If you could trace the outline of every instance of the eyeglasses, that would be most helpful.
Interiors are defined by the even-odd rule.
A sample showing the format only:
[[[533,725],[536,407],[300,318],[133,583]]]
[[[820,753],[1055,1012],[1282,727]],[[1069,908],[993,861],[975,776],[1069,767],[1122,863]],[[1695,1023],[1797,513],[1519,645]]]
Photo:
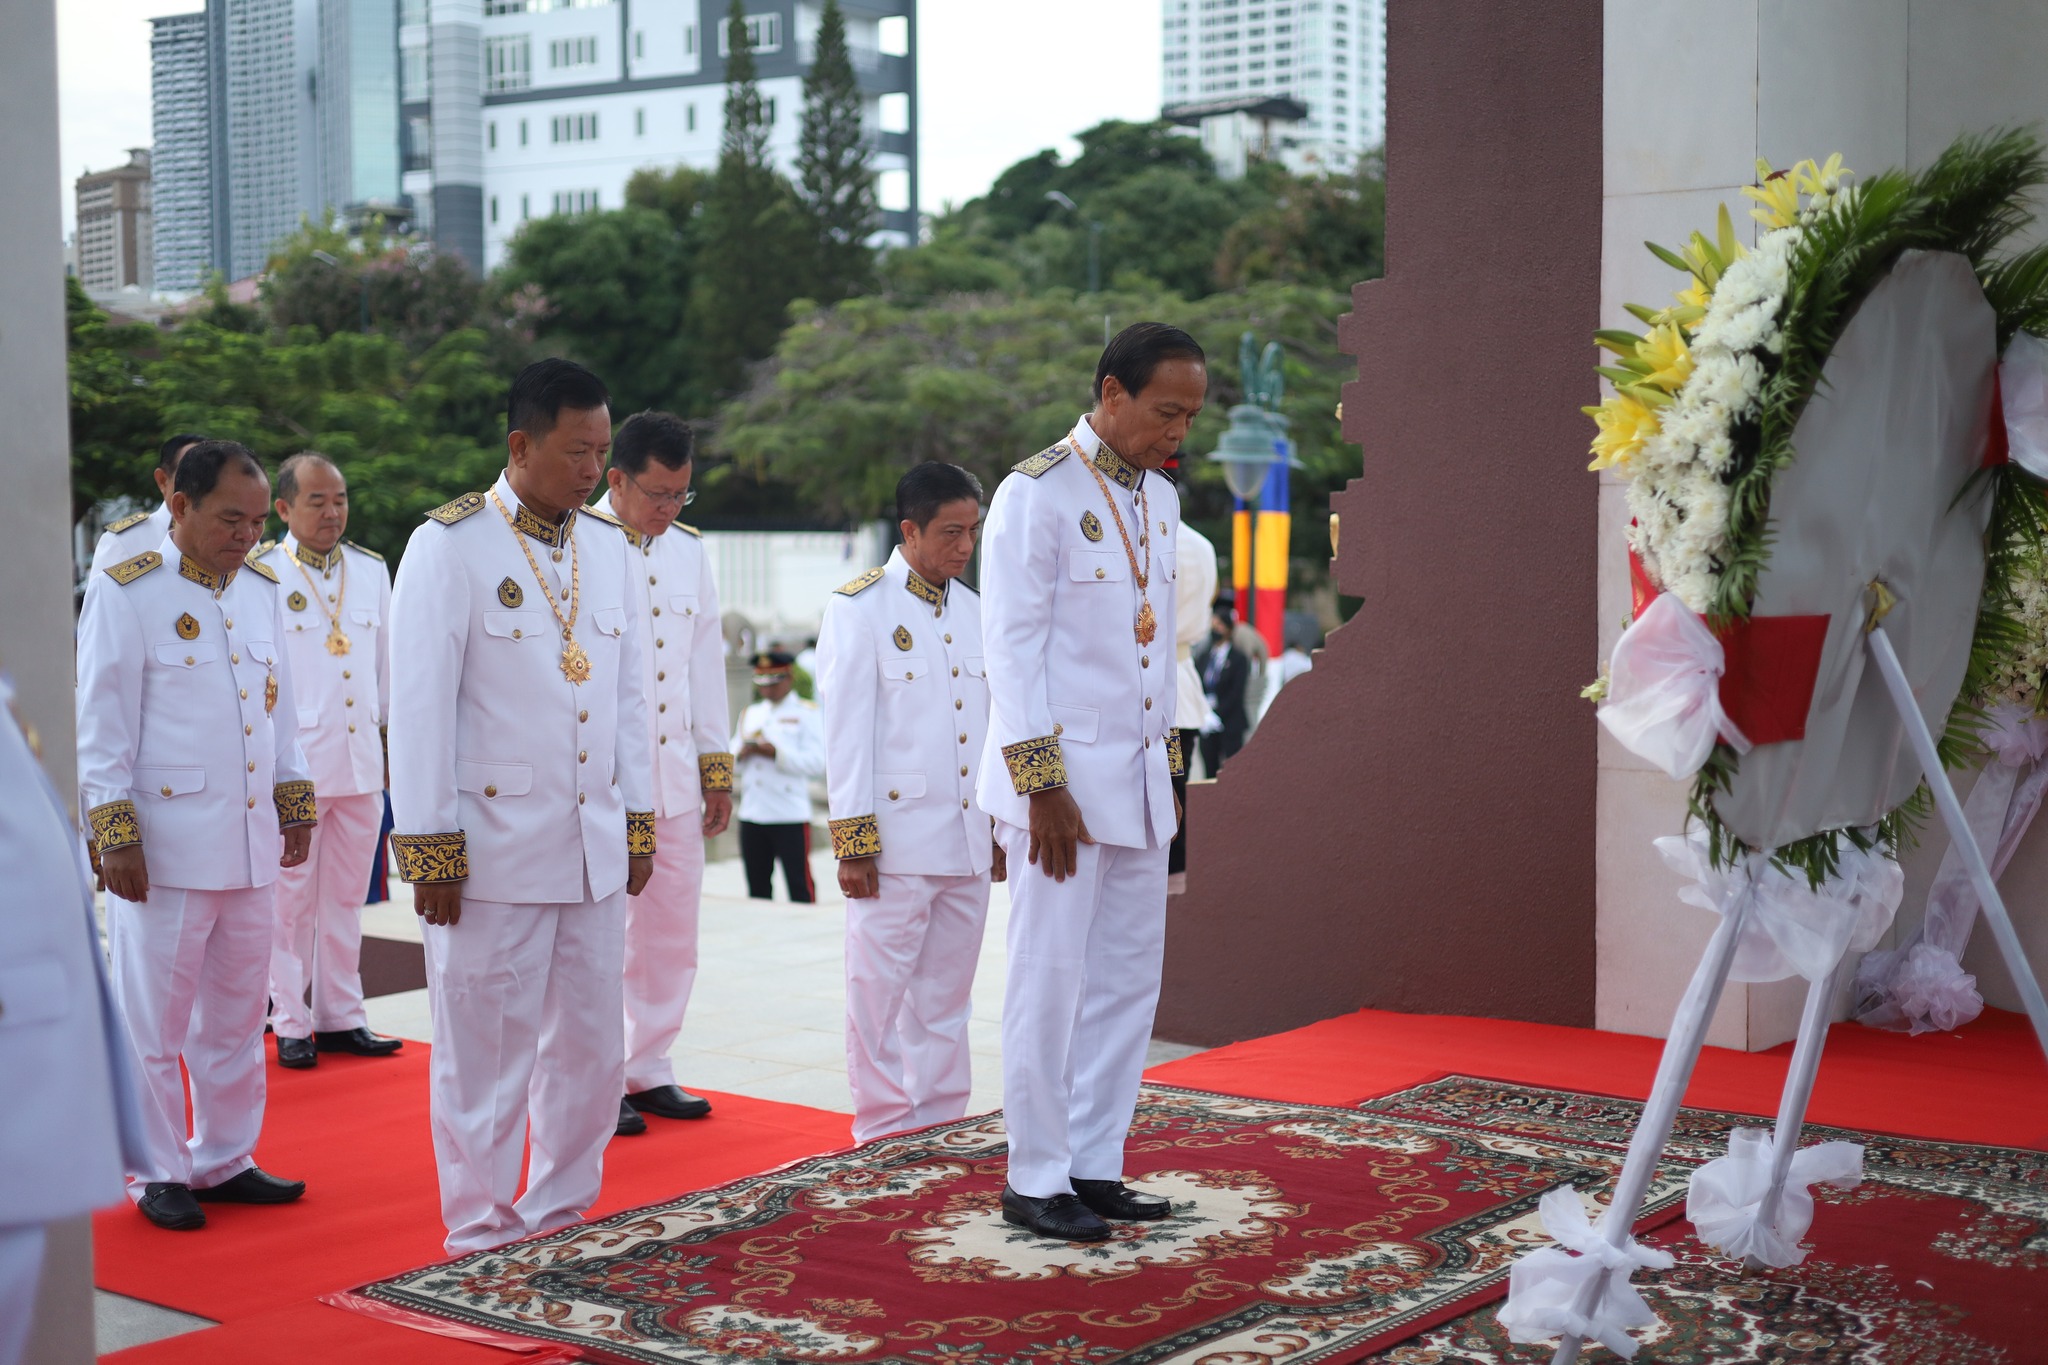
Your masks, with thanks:
[[[656,507],[674,510],[693,504],[697,497],[697,491],[693,488],[679,494],[658,494],[649,490],[632,475],[621,471],[625,479],[645,498]]]

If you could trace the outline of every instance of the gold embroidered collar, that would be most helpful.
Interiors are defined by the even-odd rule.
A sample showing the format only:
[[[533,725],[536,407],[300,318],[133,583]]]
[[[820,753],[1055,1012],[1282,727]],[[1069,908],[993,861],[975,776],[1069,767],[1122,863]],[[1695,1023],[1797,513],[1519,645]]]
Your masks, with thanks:
[[[1133,491],[1143,478],[1144,471],[1125,460],[1098,438],[1097,450],[1091,461],[1092,465],[1127,491]]]
[[[944,600],[945,592],[942,587],[935,586],[924,580],[913,570],[907,570],[906,588],[914,596],[936,608],[941,606]]]
[[[551,524],[534,514],[522,504],[517,508],[513,520],[517,531],[550,547],[558,547],[562,544],[567,517],[561,525]],[[575,515],[572,509],[570,516]]]
[[[181,552],[179,556],[179,572],[182,577],[207,589],[218,596],[232,580],[234,570],[224,575],[212,573],[200,566],[188,556]]]
[[[342,545],[338,542],[332,550],[324,555],[311,550],[302,542],[294,542],[292,553],[299,562],[311,569],[326,572],[338,566],[342,560]]]

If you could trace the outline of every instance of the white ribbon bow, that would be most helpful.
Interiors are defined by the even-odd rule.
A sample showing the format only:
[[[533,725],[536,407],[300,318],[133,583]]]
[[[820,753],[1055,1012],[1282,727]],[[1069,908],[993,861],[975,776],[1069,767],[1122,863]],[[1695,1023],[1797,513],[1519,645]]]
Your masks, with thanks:
[[[1536,1344],[1564,1336],[1597,1341],[1623,1359],[1632,1359],[1639,1348],[1628,1330],[1655,1325],[1657,1317],[1628,1279],[1634,1269],[1668,1269],[1675,1261],[1669,1253],[1640,1246],[1631,1236],[1616,1247],[1588,1219],[1576,1189],[1566,1186],[1548,1190],[1539,1203],[1539,1217],[1546,1232],[1559,1244],[1522,1256],[1511,1269],[1509,1294],[1496,1318],[1515,1344]],[[1581,1309],[1591,1284],[1605,1277],[1588,1313]]]
[[[1727,916],[1735,901],[1753,883],[1751,911],[1745,919],[1728,978],[1736,982],[1765,982],[1797,975],[1811,981],[1823,980],[1848,953],[1872,949],[1888,928],[1904,893],[1903,871],[1896,861],[1877,852],[1845,848],[1840,856],[1837,875],[1816,888],[1809,885],[1804,873],[1776,868],[1762,855],[1750,855],[1733,866],[1715,868],[1709,862],[1706,835],[1697,829],[1689,836],[1663,836],[1653,843],[1668,866],[1692,883],[1678,891],[1680,901]]]
[[[1611,654],[1607,699],[1597,712],[1600,721],[1620,744],[1678,779],[1698,772],[1719,737],[1743,754],[1754,747],[1725,714],[1719,700],[1718,685],[1725,668],[1724,648],[1701,619],[1672,593],[1660,593],[1620,637]]]
[[[1732,1257],[1752,1257],[1763,1264],[1783,1268],[1801,1263],[1808,1252],[1798,1244],[1811,1225],[1815,1207],[1809,1189],[1816,1182],[1852,1189],[1862,1181],[1863,1146],[1838,1140],[1803,1148],[1793,1155],[1774,1219],[1767,1226],[1762,1220],[1762,1203],[1770,1188],[1774,1140],[1767,1130],[1740,1127],[1731,1132],[1728,1153],[1701,1166],[1691,1177],[1686,1213],[1702,1242]]]

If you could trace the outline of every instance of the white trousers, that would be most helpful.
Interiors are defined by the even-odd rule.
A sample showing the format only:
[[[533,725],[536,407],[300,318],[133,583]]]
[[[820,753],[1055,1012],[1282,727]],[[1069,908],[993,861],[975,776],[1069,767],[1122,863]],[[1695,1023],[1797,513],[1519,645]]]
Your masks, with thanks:
[[[42,1224],[0,1226],[0,1365],[22,1365],[29,1334],[33,1326],[46,1244],[46,1225]]]
[[[876,898],[848,900],[845,951],[848,1073],[855,1109],[853,1133],[856,1142],[963,1117],[972,1085],[968,1031],[972,989],[990,893],[990,876],[930,876],[881,874]]]
[[[624,1001],[625,1091],[632,1094],[676,1083],[669,1053],[681,1030],[697,973],[700,899],[705,858],[701,811],[656,821],[656,850],[652,875],[640,896],[628,898],[626,911]]]
[[[314,1033],[367,1027],[360,974],[361,919],[383,814],[382,793],[319,798],[320,822],[314,826],[307,861],[280,871],[270,972],[271,1022],[279,1038],[303,1039]],[[310,982],[312,999],[310,1012],[304,1000]]]
[[[626,892],[576,904],[506,904],[465,898],[457,925],[423,926],[434,1039],[430,1063],[431,1121],[448,1251],[453,1256],[486,1249],[579,1221],[600,1193],[603,1149],[615,1130],[623,1080],[620,1016]],[[517,1198],[524,1146],[530,1149],[525,1193]]]
[[[264,1002],[275,903],[274,886],[225,890],[198,890],[152,885],[145,904],[107,896],[113,996],[139,1065],[140,1113],[144,1155],[142,1169],[129,1171],[129,1196],[139,1201],[150,1182],[174,1182],[205,1189],[251,1168],[265,1103]],[[181,1057],[190,1080],[192,1121],[187,1139],[185,1078],[180,1073]]]
[[[1010,871],[1009,963],[1003,1017],[1004,1116],[1009,1146],[1009,1183],[1021,1194],[1040,1199],[1071,1191],[1070,1178],[1121,1180],[1125,1142],[1136,1102],[1160,988],[1165,920],[1168,845],[1139,849],[1109,845],[1078,845],[1078,872],[1059,883],[1028,861],[1029,832],[998,821]]]

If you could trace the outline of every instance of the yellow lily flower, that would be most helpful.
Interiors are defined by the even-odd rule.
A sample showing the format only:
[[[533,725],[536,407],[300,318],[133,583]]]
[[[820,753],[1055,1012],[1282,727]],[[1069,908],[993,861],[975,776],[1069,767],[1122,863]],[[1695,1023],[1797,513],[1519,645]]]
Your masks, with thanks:
[[[1598,407],[1585,409],[1593,418],[1599,430],[1589,449],[1595,458],[1587,467],[1591,472],[1613,467],[1624,474],[1649,437],[1657,433],[1660,425],[1656,413],[1630,393],[1618,392]]]
[[[1803,162],[1794,170],[1801,192],[1810,195],[1828,193],[1838,186],[1843,178],[1855,174],[1842,164],[1842,155],[1838,152],[1830,155],[1825,164],[1818,166],[1810,159]]]
[[[1689,288],[1678,292],[1674,296],[1683,307],[1700,309],[1702,314],[1711,301],[1713,290],[1697,275],[1692,275]]]
[[[1764,207],[1751,210],[1751,217],[1767,228],[1774,229],[1792,225],[1797,222],[1799,209],[1799,185],[1794,173],[1774,171],[1764,159],[1757,161],[1758,186],[1744,187],[1741,193]]]
[[[1676,324],[1667,323],[1654,329],[1637,345],[1636,358],[1650,366],[1649,371],[1640,382],[1668,393],[1675,393],[1691,375],[1695,366],[1684,334]]]

